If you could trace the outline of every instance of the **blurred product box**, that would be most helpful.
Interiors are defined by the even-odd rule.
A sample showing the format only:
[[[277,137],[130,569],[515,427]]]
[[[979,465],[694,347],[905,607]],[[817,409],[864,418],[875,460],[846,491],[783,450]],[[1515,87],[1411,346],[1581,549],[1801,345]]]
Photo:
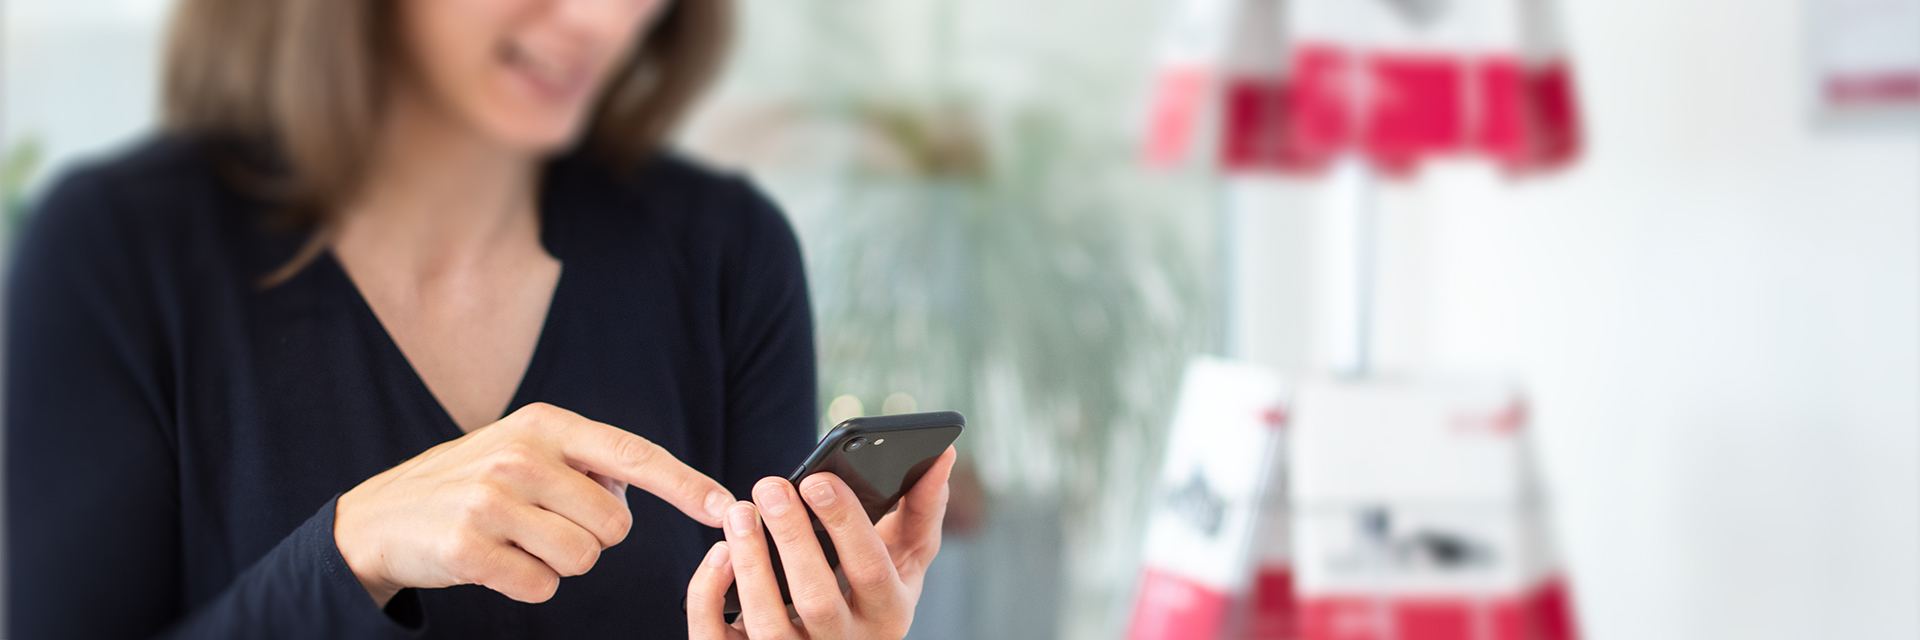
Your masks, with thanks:
[[[1129,631],[1131,640],[1214,640],[1227,637],[1240,625],[1256,562],[1262,567],[1260,580],[1290,575],[1283,535],[1280,544],[1269,545],[1260,530],[1285,529],[1285,510],[1265,508],[1274,501],[1273,477],[1285,475],[1279,469],[1286,416],[1286,385],[1278,374],[1263,367],[1203,358],[1187,368],[1148,519],[1142,577]],[[1261,593],[1291,593],[1288,585],[1280,591],[1265,590]]]
[[[1527,442],[1525,397],[1511,386],[1384,381],[1318,382],[1302,386],[1294,405],[1291,448],[1293,556],[1298,575],[1299,635],[1307,640],[1574,640],[1576,633],[1566,582],[1552,544]]]
[[[1488,158],[1512,174],[1528,174],[1563,167],[1579,154],[1581,140],[1577,93],[1560,26],[1558,0],[1398,0],[1370,2],[1347,0],[1176,0],[1162,40],[1145,123],[1144,160],[1150,166],[1175,166],[1196,154],[1214,157],[1225,172],[1322,173],[1342,157],[1358,156],[1391,176],[1411,176],[1425,160],[1436,157]]]
[[[1288,52],[1283,41],[1282,0],[1177,0],[1162,39],[1145,122],[1144,161],[1151,167],[1172,167],[1216,150],[1223,168],[1234,171],[1276,163],[1282,140]]]
[[[1179,0],[1170,15],[1160,43],[1144,125],[1143,160],[1151,167],[1171,167],[1185,162],[1193,146],[1211,135],[1209,113],[1213,108],[1215,88],[1222,74],[1229,27],[1240,0]]]
[[[1248,597],[1242,599],[1229,627],[1241,631],[1236,635],[1244,640],[1295,640],[1298,636],[1298,606],[1295,587],[1289,480],[1290,472],[1287,444],[1289,439],[1284,429],[1269,465],[1269,475],[1259,524],[1256,530],[1254,569]]]
[[[1286,98],[1285,154],[1281,170],[1318,171],[1345,154],[1358,153],[1389,174],[1410,174],[1428,157],[1465,155],[1488,158],[1515,174],[1558,168],[1572,160],[1580,148],[1579,123],[1572,72],[1566,58],[1557,0],[1405,0],[1370,2],[1343,0],[1288,0],[1285,18],[1290,53],[1290,94]]]

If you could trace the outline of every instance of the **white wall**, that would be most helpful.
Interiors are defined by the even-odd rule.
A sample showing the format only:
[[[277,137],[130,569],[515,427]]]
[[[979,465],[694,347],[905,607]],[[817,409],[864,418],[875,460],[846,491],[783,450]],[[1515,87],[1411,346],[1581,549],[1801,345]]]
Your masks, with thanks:
[[[4,0],[0,36],[0,145],[7,145],[24,138],[36,138],[47,155],[36,175],[43,181],[70,162],[128,142],[150,126],[155,112],[161,30],[172,0]]]
[[[1586,157],[1569,173],[1517,186],[1480,166],[1437,166],[1420,183],[1386,192],[1379,362],[1390,369],[1515,372],[1533,389],[1545,462],[1589,637],[1600,639],[1798,638],[1909,639],[1920,637],[1920,133],[1914,126],[1838,131],[1814,126],[1801,91],[1805,66],[1802,4],[1793,0],[1571,0],[1565,3],[1590,143]],[[1310,241],[1316,229],[1317,186],[1295,182],[1253,182],[1235,187],[1242,220],[1237,343],[1246,356],[1298,371],[1324,364],[1326,328],[1309,313],[1318,297]]]

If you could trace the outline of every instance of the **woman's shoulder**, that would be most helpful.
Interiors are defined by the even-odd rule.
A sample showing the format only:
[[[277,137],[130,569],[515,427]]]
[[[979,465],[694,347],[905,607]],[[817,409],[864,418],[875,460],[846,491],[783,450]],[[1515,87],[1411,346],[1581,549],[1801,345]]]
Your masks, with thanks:
[[[218,263],[210,249],[230,250],[233,243],[253,240],[247,223],[257,211],[219,175],[219,150],[204,141],[157,134],[108,153],[81,161],[64,170],[34,201],[16,244],[15,281],[38,274],[59,278],[58,273],[77,271],[145,280],[183,271],[185,265]]]
[[[184,188],[203,188],[217,184],[216,164],[217,144],[202,140],[166,134],[154,134],[105,153],[84,159],[67,169],[53,185],[43,206],[64,204],[58,197],[64,190],[85,189],[110,193],[147,192],[158,190],[178,191]]]
[[[81,161],[63,171],[32,205],[27,238],[79,228],[154,231],[180,226],[190,214],[218,201],[223,185],[216,171],[215,152],[209,142],[161,134],[144,138],[113,151]]]

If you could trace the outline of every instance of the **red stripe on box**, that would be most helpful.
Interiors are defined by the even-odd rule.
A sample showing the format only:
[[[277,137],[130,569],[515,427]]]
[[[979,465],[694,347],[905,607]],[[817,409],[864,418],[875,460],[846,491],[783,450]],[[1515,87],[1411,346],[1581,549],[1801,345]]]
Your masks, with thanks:
[[[1145,572],[1128,637],[1132,640],[1216,640],[1223,630],[1231,599],[1226,593],[1183,576],[1150,567]]]
[[[1468,596],[1450,597],[1438,595],[1369,597],[1364,595],[1306,596],[1301,603],[1300,636],[1303,640],[1578,640],[1566,582],[1556,576],[1530,591],[1503,596]]]
[[[1525,602],[1519,597],[1499,598],[1388,597],[1378,598],[1343,596],[1324,598],[1308,598],[1302,605],[1301,637],[1305,640],[1538,640],[1527,636],[1525,620]]]
[[[1255,577],[1253,595],[1251,600],[1252,608],[1245,637],[1249,640],[1295,640],[1299,638],[1298,619],[1298,605],[1294,589],[1294,575],[1289,565],[1265,565],[1260,568]]]
[[[1826,80],[1825,89],[1827,100],[1836,106],[1853,107],[1904,105],[1910,106],[1920,104],[1920,71],[1898,71],[1875,74],[1848,75],[1831,77]]]
[[[1564,577],[1556,575],[1547,580],[1533,592],[1530,605],[1534,633],[1533,638],[1540,640],[1578,640],[1579,636],[1569,587]]]

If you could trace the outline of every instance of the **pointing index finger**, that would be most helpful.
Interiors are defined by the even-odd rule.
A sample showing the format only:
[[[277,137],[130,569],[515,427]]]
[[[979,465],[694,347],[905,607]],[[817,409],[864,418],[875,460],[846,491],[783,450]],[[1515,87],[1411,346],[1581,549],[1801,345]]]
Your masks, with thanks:
[[[655,443],[625,430],[587,419],[563,410],[549,409],[564,412],[555,425],[561,451],[568,461],[581,465],[587,470],[625,482],[663,499],[696,520],[708,526],[719,527],[726,509],[735,499],[720,483],[692,468]]]

